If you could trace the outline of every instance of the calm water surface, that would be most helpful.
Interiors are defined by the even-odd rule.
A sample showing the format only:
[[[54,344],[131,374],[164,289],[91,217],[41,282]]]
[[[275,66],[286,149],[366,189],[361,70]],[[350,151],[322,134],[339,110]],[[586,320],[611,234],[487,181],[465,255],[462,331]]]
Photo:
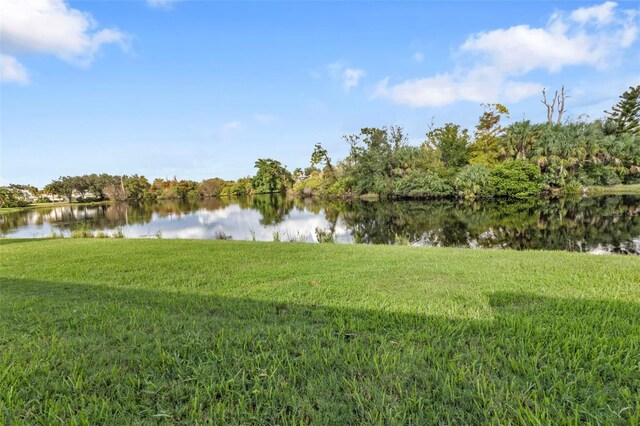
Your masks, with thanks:
[[[330,233],[338,243],[391,244],[484,248],[548,249],[602,253],[619,253],[640,254],[640,196],[613,196],[545,201],[460,203],[455,201],[318,202],[309,200],[293,200],[278,196],[257,196],[244,199],[213,199],[195,202],[179,202],[171,201],[134,205],[128,204],[54,207],[0,215],[0,236],[5,237],[48,237],[54,232],[68,236],[80,226],[110,234],[119,229],[129,238],[180,238],[213,239],[226,235],[235,240],[250,240],[271,241],[275,238],[285,241],[317,242],[317,230]]]

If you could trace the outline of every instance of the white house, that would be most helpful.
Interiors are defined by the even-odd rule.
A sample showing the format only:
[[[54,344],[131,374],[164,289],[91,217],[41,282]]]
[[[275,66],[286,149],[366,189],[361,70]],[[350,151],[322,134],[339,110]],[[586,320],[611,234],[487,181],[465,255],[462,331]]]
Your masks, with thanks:
[[[87,199],[96,198],[95,194],[94,194],[91,192],[85,192],[84,195],[80,192],[76,190],[73,190],[72,195],[72,199],[84,198]]]
[[[20,189],[18,190],[22,195],[23,199],[29,202],[34,202],[39,198],[30,193],[30,191],[24,189]]]

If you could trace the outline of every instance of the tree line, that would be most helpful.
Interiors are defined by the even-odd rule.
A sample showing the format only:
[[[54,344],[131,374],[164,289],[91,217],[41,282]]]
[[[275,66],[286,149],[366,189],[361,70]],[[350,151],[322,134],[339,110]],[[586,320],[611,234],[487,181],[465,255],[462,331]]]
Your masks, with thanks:
[[[272,159],[258,159],[255,163],[256,175],[232,181],[216,178],[200,181],[156,178],[151,183],[143,175],[117,176],[106,174],[60,177],[40,190],[26,185],[34,195],[57,194],[76,201],[125,200],[190,199],[287,192],[300,197],[347,198],[372,194],[384,198],[441,198],[456,197],[469,198],[506,197],[525,198],[545,192],[552,194],[578,192],[585,186],[640,183],[640,85],[630,88],[621,95],[618,103],[600,119],[590,120],[580,117],[575,120],[561,121],[565,110],[565,87],[549,101],[544,91],[542,101],[547,109],[547,122],[539,123],[523,120],[504,125],[510,111],[503,104],[484,104],[484,111],[471,131],[451,122],[439,127],[430,125],[420,146],[409,145],[407,136],[401,126],[363,128],[359,133],[342,137],[350,147],[348,156],[335,164],[320,143],[315,145],[308,166],[290,171],[279,161]],[[0,205],[7,206],[20,198],[16,185],[0,189]]]
[[[488,104],[472,132],[452,122],[440,127],[430,127],[421,146],[410,146],[402,127],[365,128],[358,134],[343,137],[351,147],[347,158],[334,165],[320,144],[316,145],[309,168],[293,173],[302,175],[293,186],[293,192],[303,196],[333,196],[375,194],[381,197],[420,198],[461,197],[465,198],[504,197],[526,198],[543,192],[554,194],[580,191],[586,186],[640,183],[640,86],[629,87],[611,111],[605,111],[605,118],[591,121],[583,119],[562,122],[560,118],[564,110],[565,89],[550,102],[544,97],[543,102],[547,108],[547,123],[535,123],[525,120],[503,125],[510,111],[502,104]]]

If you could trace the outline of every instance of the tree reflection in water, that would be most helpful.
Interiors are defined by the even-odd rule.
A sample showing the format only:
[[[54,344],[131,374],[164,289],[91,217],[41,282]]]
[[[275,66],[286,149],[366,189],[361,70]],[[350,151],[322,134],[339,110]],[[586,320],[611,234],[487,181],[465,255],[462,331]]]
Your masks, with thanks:
[[[206,226],[213,226],[235,237],[234,232],[246,238],[249,229],[265,228],[263,235],[271,235],[271,231],[284,227],[312,234],[315,226],[322,223],[323,230],[335,234],[337,241],[373,244],[393,244],[401,242],[432,246],[593,251],[640,254],[640,196],[611,196],[552,200],[460,202],[447,200],[423,201],[336,202],[293,199],[275,195],[263,195],[239,199],[210,199],[190,202],[164,201],[153,203],[55,207],[0,214],[0,230],[3,236],[45,236],[52,231],[66,234],[84,223],[96,230],[112,230],[118,228],[156,228],[161,231],[170,223],[172,228]],[[216,216],[210,221],[196,220],[203,215]],[[199,236],[195,238],[210,238],[211,233],[204,232]],[[238,232],[244,226],[247,232]]]

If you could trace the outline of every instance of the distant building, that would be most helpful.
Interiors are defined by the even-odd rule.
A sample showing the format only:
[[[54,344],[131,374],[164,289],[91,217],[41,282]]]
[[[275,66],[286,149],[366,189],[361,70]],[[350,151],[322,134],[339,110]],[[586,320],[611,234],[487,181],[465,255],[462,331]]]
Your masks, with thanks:
[[[23,189],[18,189],[18,190],[21,194],[24,200],[28,201],[29,202],[34,202],[39,198],[30,193],[30,191]]]
[[[91,192],[85,192],[84,195],[80,192],[76,190],[73,190],[72,195],[72,200],[77,200],[75,199],[81,198],[88,199],[97,198],[96,195]]]
[[[63,197],[59,195],[55,194],[43,194],[42,193],[41,198],[45,198],[52,202],[63,202],[67,200]]]

